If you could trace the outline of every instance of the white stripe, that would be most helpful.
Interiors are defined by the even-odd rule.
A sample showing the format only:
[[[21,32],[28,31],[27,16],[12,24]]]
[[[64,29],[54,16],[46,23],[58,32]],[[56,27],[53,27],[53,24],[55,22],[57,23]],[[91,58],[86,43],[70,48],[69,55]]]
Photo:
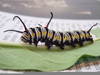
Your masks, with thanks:
[[[49,40],[53,37],[49,37],[49,33],[53,34],[53,31],[52,30],[48,30],[48,36],[47,37]]]
[[[34,42],[34,37],[32,36],[33,32],[32,29],[28,29],[29,33],[30,32],[32,39],[31,41]]]

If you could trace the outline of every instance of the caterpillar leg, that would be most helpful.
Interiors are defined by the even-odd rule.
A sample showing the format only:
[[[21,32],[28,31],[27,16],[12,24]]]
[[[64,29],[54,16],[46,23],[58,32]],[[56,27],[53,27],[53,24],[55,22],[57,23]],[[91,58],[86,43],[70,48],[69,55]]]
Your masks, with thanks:
[[[49,49],[52,47],[50,44],[49,44],[46,45],[48,50]]]
[[[86,39],[86,41],[90,41],[93,42],[93,41],[92,37],[91,39]]]
[[[37,44],[39,43],[35,42],[34,44],[37,48]]]
[[[47,48],[49,49],[53,46],[48,45]]]
[[[60,49],[64,50],[64,47],[62,46],[60,46]]]
[[[63,50],[64,50],[64,46],[60,45],[56,44],[58,45],[54,45],[56,46]]]
[[[45,43],[45,47],[46,45],[48,50],[49,49],[53,46],[49,43]]]
[[[93,39],[90,39],[91,42],[93,42]]]
[[[76,45],[72,43],[71,45],[72,47],[76,47]]]
[[[62,43],[60,44],[59,45],[60,49],[64,50],[64,44]]]
[[[81,40],[79,43],[80,46],[83,46],[83,42]]]

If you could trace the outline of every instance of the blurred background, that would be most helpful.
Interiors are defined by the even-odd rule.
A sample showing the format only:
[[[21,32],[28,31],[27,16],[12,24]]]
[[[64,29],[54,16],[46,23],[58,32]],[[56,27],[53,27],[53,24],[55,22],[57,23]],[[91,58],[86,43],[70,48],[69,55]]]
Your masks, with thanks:
[[[54,18],[67,19],[100,19],[100,0],[0,0],[0,11],[8,12],[18,14],[37,17],[42,17],[49,18],[48,14],[50,13],[48,12],[53,12],[54,14]]]

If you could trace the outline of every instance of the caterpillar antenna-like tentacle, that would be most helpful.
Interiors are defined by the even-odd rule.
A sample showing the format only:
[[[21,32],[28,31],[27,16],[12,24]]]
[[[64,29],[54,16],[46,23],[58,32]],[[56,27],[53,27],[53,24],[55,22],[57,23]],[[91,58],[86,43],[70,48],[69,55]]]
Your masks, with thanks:
[[[15,16],[14,15],[13,20],[16,18],[18,18],[21,22],[23,25],[25,29],[25,31],[29,32],[24,23],[19,16]]]
[[[24,33],[22,31],[14,30],[7,30],[3,32],[5,32],[12,31],[20,33]]]
[[[48,23],[47,24],[46,28],[48,28],[49,25],[53,17],[53,13],[51,11],[50,14],[51,12],[51,17]]]
[[[89,33],[93,27],[97,25],[98,23],[94,24],[87,32]]]

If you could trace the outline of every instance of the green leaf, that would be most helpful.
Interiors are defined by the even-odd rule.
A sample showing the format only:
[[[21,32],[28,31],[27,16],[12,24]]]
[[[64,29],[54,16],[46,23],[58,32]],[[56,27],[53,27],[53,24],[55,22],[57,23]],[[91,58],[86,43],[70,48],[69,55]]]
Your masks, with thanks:
[[[91,31],[91,33],[93,33],[96,37],[100,37],[100,33],[98,32],[100,32],[100,28],[98,28]]]
[[[55,47],[49,50],[48,50],[44,47],[27,47],[29,46],[24,47],[23,45],[16,46],[15,47],[13,43],[12,42],[13,46],[11,45],[7,46],[7,43],[5,47],[5,45],[0,45],[0,69],[5,69],[20,70],[28,70],[26,69],[34,70],[49,71],[55,71],[62,70],[68,68],[74,64],[81,56],[86,55],[96,56],[100,56],[100,41],[97,41],[95,42],[94,43],[83,47],[66,50],[61,50],[57,48],[55,48]],[[1,42],[0,44],[2,44]]]
[[[70,46],[65,48],[65,50],[62,50],[56,47],[51,48],[50,50],[46,49],[46,47],[44,46],[39,46],[37,47],[31,46],[24,44],[19,43],[5,42],[0,42],[0,69],[18,70],[32,70],[49,71],[57,71],[65,69],[70,67],[76,63],[76,62],[80,57],[89,55],[92,56],[100,56],[100,39],[98,39],[93,43],[84,43],[84,45],[85,46],[81,47],[77,45],[77,47],[75,48],[70,47]]]

